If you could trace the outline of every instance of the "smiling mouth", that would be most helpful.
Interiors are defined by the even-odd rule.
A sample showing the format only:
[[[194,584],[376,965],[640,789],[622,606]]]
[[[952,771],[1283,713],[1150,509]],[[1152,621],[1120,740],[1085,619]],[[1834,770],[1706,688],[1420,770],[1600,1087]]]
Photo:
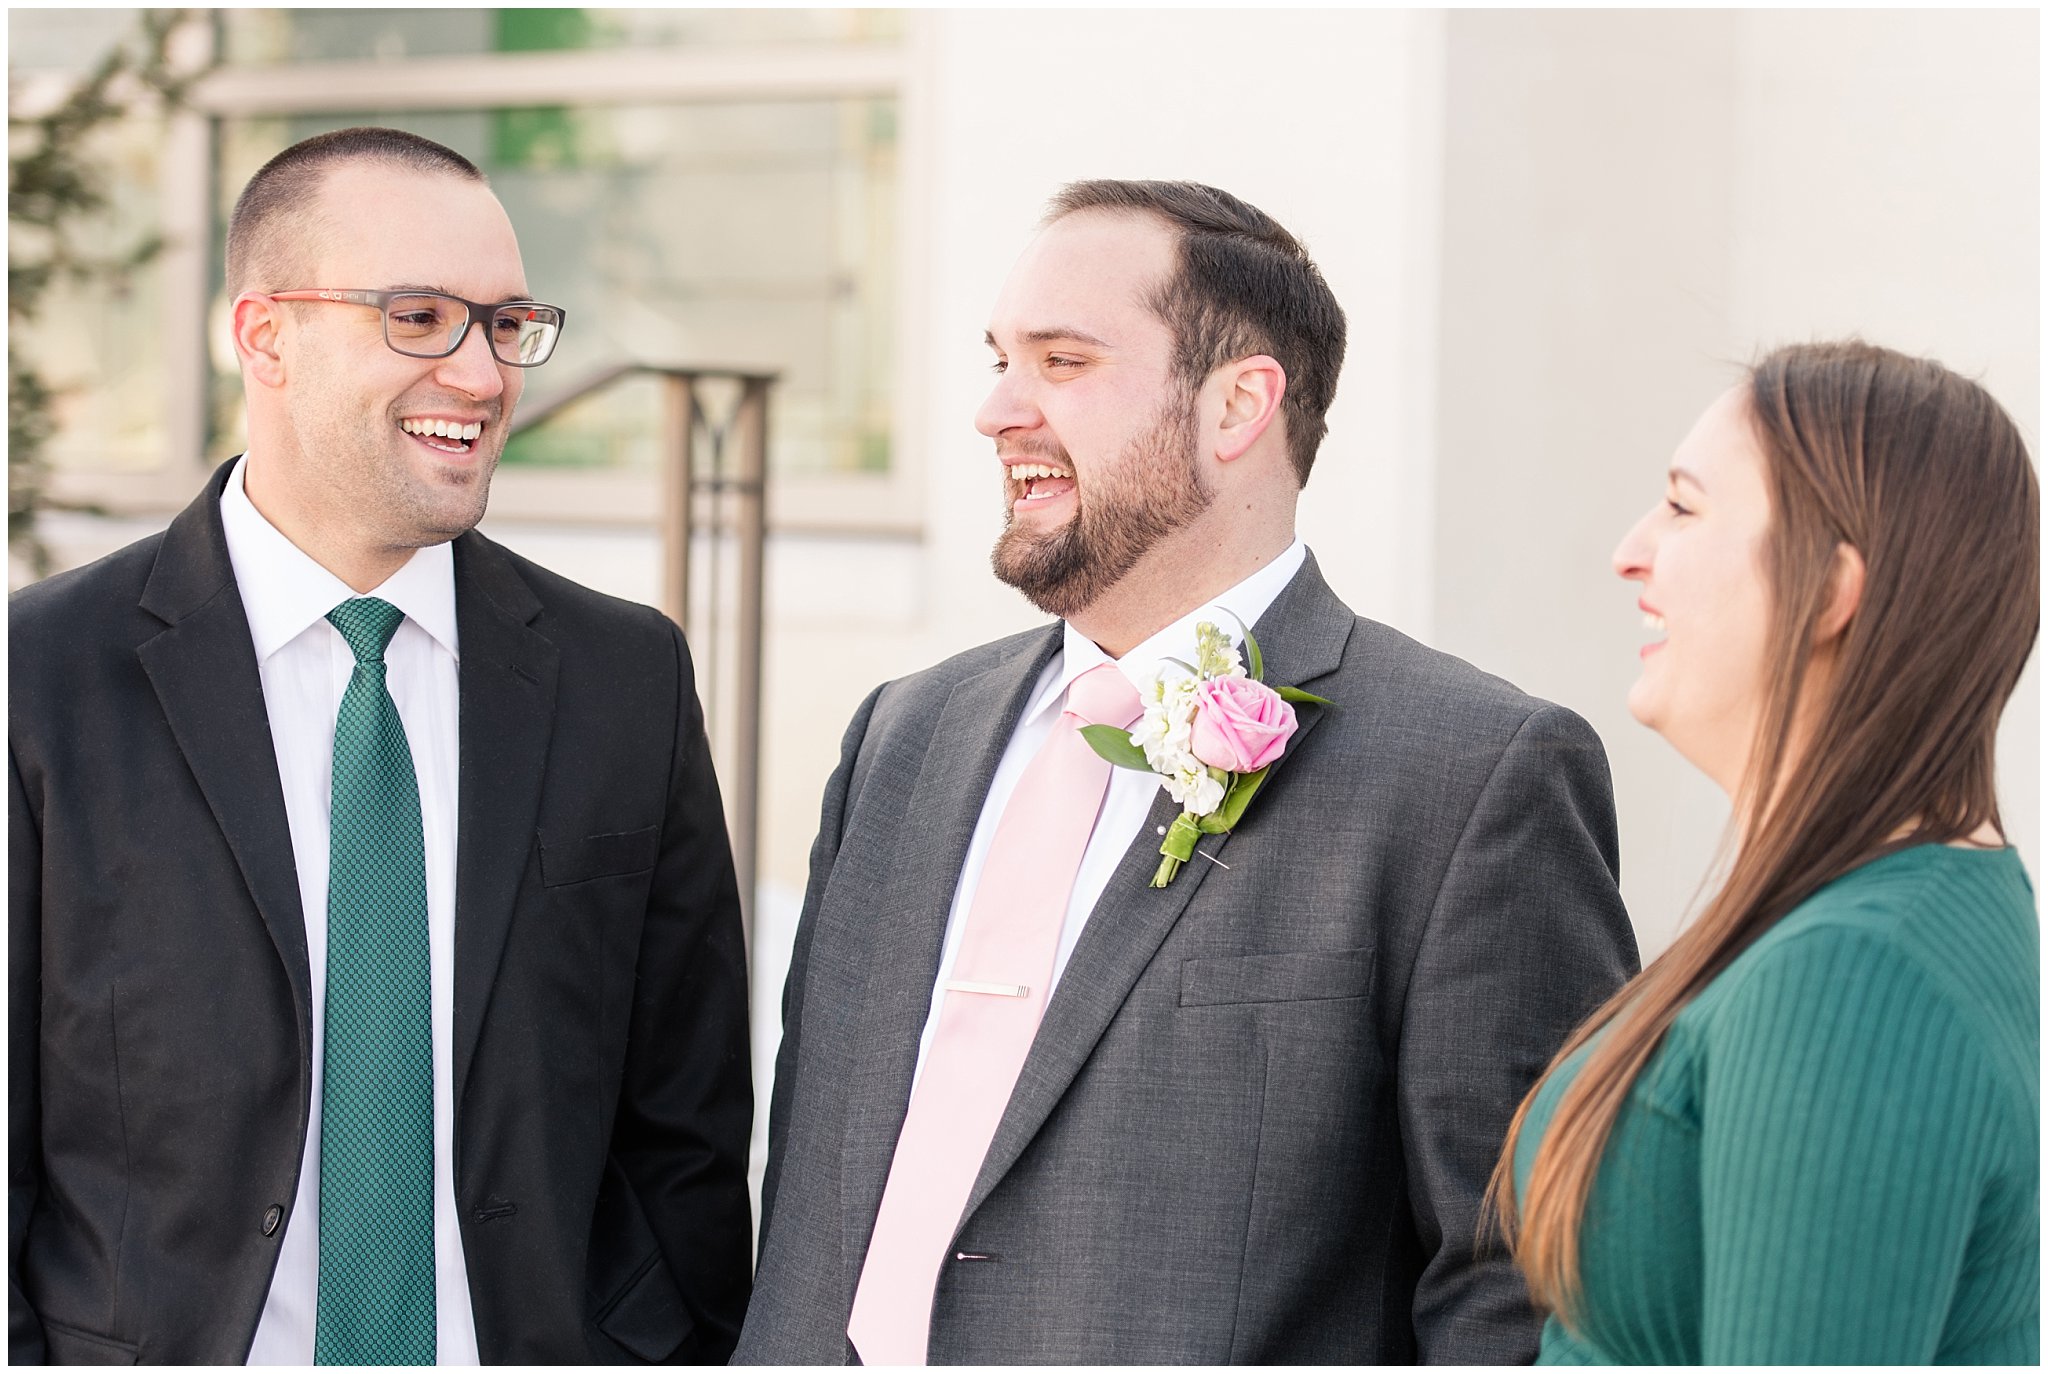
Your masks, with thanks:
[[[441,419],[409,418],[398,421],[399,428],[413,438],[428,447],[441,452],[460,455],[469,453],[485,428],[484,422],[464,422]]]
[[[1017,505],[1048,500],[1075,489],[1076,484],[1072,471],[1058,465],[1039,463],[1015,463],[1009,465],[1006,472],[1007,482],[1021,493],[1014,498]]]

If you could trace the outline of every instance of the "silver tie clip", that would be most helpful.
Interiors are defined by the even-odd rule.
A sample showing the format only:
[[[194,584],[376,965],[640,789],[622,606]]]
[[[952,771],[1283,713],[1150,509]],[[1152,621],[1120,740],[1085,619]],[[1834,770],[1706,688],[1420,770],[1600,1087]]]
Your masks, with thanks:
[[[943,984],[946,991],[970,993],[1019,998],[1027,997],[1031,989],[1026,985],[1018,985],[970,980],[952,979]]]

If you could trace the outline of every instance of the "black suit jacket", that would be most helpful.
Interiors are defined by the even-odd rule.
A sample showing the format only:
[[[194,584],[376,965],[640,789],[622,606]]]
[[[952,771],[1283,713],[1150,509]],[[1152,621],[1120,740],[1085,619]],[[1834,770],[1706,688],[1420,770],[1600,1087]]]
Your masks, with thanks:
[[[10,607],[10,1354],[13,1361],[241,1363],[264,1305],[301,1166],[313,1069],[305,923],[260,679],[218,512],[225,468],[166,532],[18,593]],[[723,1361],[735,1340],[749,1289],[746,1172],[751,1110],[743,945],[732,862],[685,643],[659,613],[587,591],[470,532],[453,547],[460,654],[460,753],[454,990],[454,1178],[479,1348],[485,1362]]]

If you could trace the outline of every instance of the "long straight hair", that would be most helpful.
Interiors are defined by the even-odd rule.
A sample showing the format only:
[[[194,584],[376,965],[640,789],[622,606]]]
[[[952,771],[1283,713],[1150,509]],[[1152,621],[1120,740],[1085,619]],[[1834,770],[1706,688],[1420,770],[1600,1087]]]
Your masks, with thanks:
[[[1910,845],[1951,842],[1999,820],[1994,785],[1997,722],[2035,641],[2038,627],[2038,483],[2017,426],[1982,388],[1934,363],[1855,341],[1782,347],[1752,367],[1746,405],[1764,456],[1771,517],[1761,556],[1772,609],[1764,706],[1734,810],[1735,850],[1724,883],[1673,945],[1577,1029],[1515,1114],[1487,1198],[1536,1302],[1576,1327],[1580,1308],[1580,1227],[1602,1154],[1631,1088],[1683,1008],[1761,934],[1822,885],[1867,862]],[[1810,673],[1816,629],[1828,605],[1839,544],[1857,549],[1866,564],[1861,600],[1841,636],[1833,671],[1818,679]],[[1512,1163],[1531,1104],[1559,1064],[1604,1031],[1543,1132],[1523,1195],[1517,1200]]]

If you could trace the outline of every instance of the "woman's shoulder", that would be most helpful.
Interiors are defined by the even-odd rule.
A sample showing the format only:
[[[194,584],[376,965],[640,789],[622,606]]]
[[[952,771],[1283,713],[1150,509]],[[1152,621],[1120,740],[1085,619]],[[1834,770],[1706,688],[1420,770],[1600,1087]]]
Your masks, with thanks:
[[[1795,916],[1806,920],[1847,919],[1874,922],[1906,920],[1955,909],[1958,904],[2011,914],[2024,912],[2031,918],[2034,901],[2033,887],[2016,849],[1937,844],[1919,844],[1899,849],[1851,869],[1812,892],[1786,919],[1789,925]]]
[[[1892,1018],[1908,1014],[1955,1022],[1956,1032],[2022,1049],[2038,1039],[2039,931],[2031,885],[2014,851],[1923,845],[1898,851],[1846,873],[1814,892],[1736,958],[1687,1011],[1696,1034],[1737,1028],[1787,1003],[1799,1003],[1804,1017],[1823,1012],[1832,1018]]]

